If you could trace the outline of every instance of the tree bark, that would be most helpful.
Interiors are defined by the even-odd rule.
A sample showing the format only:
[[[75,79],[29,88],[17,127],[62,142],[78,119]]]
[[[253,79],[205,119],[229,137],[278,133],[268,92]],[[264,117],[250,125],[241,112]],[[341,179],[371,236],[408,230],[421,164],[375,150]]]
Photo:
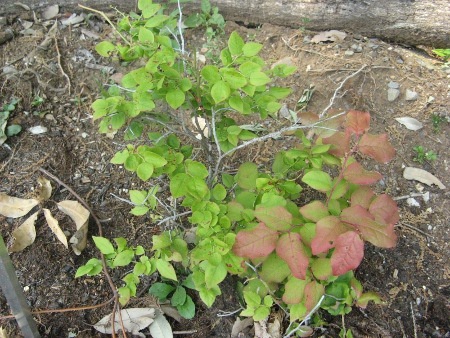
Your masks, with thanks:
[[[297,28],[303,27],[312,30],[320,30],[337,29],[355,33],[370,37],[376,37],[394,42],[415,45],[423,44],[435,47],[448,48],[450,44],[450,0],[211,0],[212,5],[217,6],[226,19],[248,23],[269,23]],[[136,2],[123,0],[21,0],[20,2],[27,5],[34,10],[39,11],[51,4],[59,4],[64,12],[76,10],[78,3],[101,10],[110,10],[112,5],[123,11],[135,10]],[[18,13],[24,9],[15,4],[17,0],[2,0],[0,6],[0,15]],[[195,0],[191,3],[183,3],[183,7],[187,11],[199,10],[199,0]]]

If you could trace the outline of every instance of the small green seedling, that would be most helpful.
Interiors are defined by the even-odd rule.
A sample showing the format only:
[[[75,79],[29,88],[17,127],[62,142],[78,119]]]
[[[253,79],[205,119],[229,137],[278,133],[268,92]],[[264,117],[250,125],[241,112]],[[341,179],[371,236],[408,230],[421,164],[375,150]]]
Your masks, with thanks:
[[[43,98],[38,95],[36,95],[31,103],[32,108],[33,107],[37,107],[43,104],[44,102],[44,98]]]
[[[450,57],[450,48],[445,48],[447,49],[434,49],[433,52],[438,56],[443,58],[445,60],[443,61],[448,61]]]
[[[427,151],[421,146],[417,146],[412,149],[416,152],[416,155],[413,160],[414,161],[419,163],[422,164],[426,161],[430,162],[434,162],[437,158],[437,154],[432,151]]]
[[[448,122],[447,118],[436,113],[434,113],[431,117],[433,127],[433,131],[438,134],[441,130],[442,126],[445,122]]]
[[[17,99],[13,99],[8,103],[3,105],[2,109],[0,111],[0,145],[4,143],[8,137],[18,134],[21,130],[21,126],[16,124],[12,124],[7,127],[7,124],[10,113],[16,109],[16,105],[19,101]]]
[[[191,297],[186,293],[186,288],[195,289],[195,285],[193,284],[192,279],[187,279],[182,283],[177,285],[173,285],[173,283],[155,283],[150,287],[149,292],[153,296],[157,297],[160,302],[164,302],[170,298],[170,304],[176,308],[181,316],[186,319],[192,319],[195,314],[195,305]]]
[[[186,19],[184,23],[186,27],[193,28],[203,26],[206,28],[206,34],[208,41],[212,40],[216,35],[217,33],[222,34],[224,33],[225,21],[222,15],[218,11],[218,7],[212,7],[209,0],[201,0],[201,13],[196,13],[191,15]]]

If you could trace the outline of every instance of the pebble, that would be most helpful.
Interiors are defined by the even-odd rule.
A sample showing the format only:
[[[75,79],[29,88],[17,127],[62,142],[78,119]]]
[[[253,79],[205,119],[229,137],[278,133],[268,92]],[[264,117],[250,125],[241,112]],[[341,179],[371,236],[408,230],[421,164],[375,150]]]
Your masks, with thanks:
[[[404,63],[403,59],[399,58],[397,58],[396,61],[398,64],[403,64]]]
[[[354,44],[350,47],[352,48],[354,52],[359,53],[361,53],[363,48],[362,47],[362,46],[358,44]]]
[[[354,51],[350,50],[346,50],[344,54],[347,56],[351,56],[354,55]]]
[[[311,37],[309,36],[305,36],[303,40],[303,43],[306,44],[310,44],[311,42]]]
[[[398,97],[400,93],[400,91],[398,89],[390,88],[388,90],[388,101],[391,102],[395,101]]]
[[[84,133],[81,133],[81,137],[83,138],[87,138],[88,134],[86,132],[82,132]]]
[[[367,45],[368,47],[374,50],[379,48],[379,45],[375,44],[376,43],[369,42]]]
[[[399,89],[400,87],[399,83],[392,81],[391,80],[388,84],[388,87],[394,89]]]
[[[408,101],[413,101],[417,100],[418,96],[418,93],[409,89],[407,89],[405,95],[405,100]]]

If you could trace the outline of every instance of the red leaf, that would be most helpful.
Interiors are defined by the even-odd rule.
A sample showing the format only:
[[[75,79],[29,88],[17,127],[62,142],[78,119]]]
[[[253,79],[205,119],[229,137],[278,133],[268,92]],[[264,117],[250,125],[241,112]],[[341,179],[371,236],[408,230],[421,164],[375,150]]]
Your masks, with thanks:
[[[265,223],[268,227],[276,230],[285,231],[289,230],[292,224],[292,214],[288,212],[286,208],[282,206],[278,206],[268,207],[260,205],[256,207],[254,214],[257,219]]]
[[[352,193],[350,202],[351,206],[358,205],[362,206],[363,208],[368,209],[372,200],[373,200],[374,195],[375,195],[371,188],[366,186],[360,186]]]
[[[349,230],[347,226],[341,222],[339,218],[335,216],[329,216],[324,218],[317,222],[316,226],[316,230],[315,237],[312,239],[311,244],[312,254],[315,255],[325,252],[334,247],[335,243],[335,239],[341,234]]]
[[[277,243],[276,249],[276,253],[287,263],[291,271],[293,276],[299,279],[305,279],[307,270],[309,263],[309,258],[307,254],[304,246],[301,240],[301,236],[297,233],[287,233],[282,235],[279,239]]]
[[[369,129],[370,125],[370,113],[366,112],[352,110],[350,111],[349,111],[347,115],[346,126],[347,130],[357,135],[361,135],[365,133]]]
[[[310,112],[301,112],[297,114],[297,116],[300,120],[303,125],[310,125],[316,123],[318,120],[319,122],[319,117],[317,114]]]
[[[399,220],[399,216],[397,204],[391,197],[385,194],[383,194],[376,197],[371,203],[369,208],[369,212],[374,216],[376,221],[381,222],[387,224],[396,224]]]
[[[328,208],[320,201],[314,201],[300,208],[300,210],[299,210],[303,217],[314,222],[316,222],[325,217],[329,215]]]
[[[341,132],[337,132],[332,135],[326,138],[322,139],[323,144],[330,144],[332,145],[329,151],[329,153],[337,157],[344,157],[346,153],[350,151],[350,133],[346,132],[347,133]]]
[[[235,243],[233,247],[233,252],[238,256],[243,257],[247,257],[251,259],[268,256],[271,252],[275,249],[278,238],[278,232],[274,230],[269,228],[263,223],[259,223],[255,228],[248,230],[243,230],[239,232],[236,237]]]
[[[380,223],[374,220],[372,214],[361,206],[359,205],[355,205],[343,210],[340,216],[341,221],[352,226],[360,232],[364,240],[366,240],[376,246],[386,248],[391,248],[395,246],[397,237],[394,231],[394,226],[389,224],[388,225]]]
[[[304,293],[304,297],[305,305],[307,309],[308,312],[312,310],[319,301],[322,296],[325,292],[324,286],[315,281],[311,281],[305,286]]]
[[[360,264],[364,256],[364,242],[356,232],[352,231],[349,231],[340,235],[339,235],[335,242],[335,249],[331,257],[331,263],[333,275],[338,276],[344,274],[349,271],[356,269]]]
[[[363,168],[358,162],[354,162],[345,168],[343,174],[344,178],[348,181],[355,184],[368,185],[373,184],[380,180],[382,177],[380,173],[373,171],[368,171]]]
[[[358,146],[359,152],[368,156],[381,163],[386,163],[393,159],[396,152],[388,140],[387,134],[376,135],[368,134],[364,134],[361,138]]]

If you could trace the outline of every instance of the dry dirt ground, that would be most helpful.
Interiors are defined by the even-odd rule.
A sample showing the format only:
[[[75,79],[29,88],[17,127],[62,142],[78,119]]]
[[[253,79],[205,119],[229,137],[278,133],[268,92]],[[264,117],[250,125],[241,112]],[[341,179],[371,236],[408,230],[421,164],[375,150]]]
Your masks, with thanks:
[[[284,83],[295,91],[286,104],[293,110],[304,89],[314,84],[315,91],[308,106],[308,112],[322,112],[344,79],[366,65],[363,70],[347,81],[337,93],[332,109],[339,111],[352,109],[370,111],[372,118],[372,129],[377,132],[387,132],[398,156],[390,164],[377,166],[385,178],[377,188],[397,198],[402,218],[396,229],[399,239],[397,247],[391,250],[383,250],[367,245],[364,261],[356,272],[366,289],[378,292],[385,301],[383,305],[370,304],[364,311],[355,308],[345,319],[346,326],[352,329],[355,337],[450,337],[449,241],[450,199],[448,190],[403,179],[404,166],[416,166],[435,174],[446,187],[450,186],[448,150],[450,146],[448,122],[442,122],[438,131],[433,129],[432,114],[449,117],[449,78],[440,61],[431,57],[422,51],[350,34],[343,41],[317,44],[308,43],[309,32],[268,25],[251,28],[227,22],[226,34],[237,29],[243,37],[265,44],[262,55],[270,64],[288,56],[299,70]],[[102,40],[110,31],[110,27],[94,17],[75,27],[58,27],[55,37],[47,36],[51,24],[33,23],[31,35],[20,34],[24,21],[35,21],[31,11],[10,18],[0,31],[10,28],[15,32],[14,39],[0,46],[0,106],[16,98],[20,100],[8,123],[21,124],[23,130],[19,135],[9,138],[0,149],[0,191],[9,195],[26,198],[32,196],[42,166],[75,190],[93,209],[102,222],[105,235],[110,238],[124,236],[133,244],[150,245],[151,236],[160,231],[149,218],[137,218],[129,214],[130,206],[111,194],[127,199],[126,190],[142,186],[141,182],[108,161],[125,143],[119,134],[112,139],[97,133],[90,106],[110,76],[101,66],[110,66],[117,72],[121,71],[119,64],[110,64],[96,55],[93,48],[97,42],[86,31],[95,32]],[[42,219],[38,218],[36,242],[24,251],[10,255],[32,310],[74,308],[101,304],[112,296],[104,276],[74,279],[76,269],[97,253],[91,240],[80,257],[64,248],[55,238]],[[175,331],[189,331],[181,337],[229,337],[235,316],[219,317],[219,312],[236,310],[239,306],[235,296],[235,280],[224,282],[224,293],[210,310],[197,301],[197,316],[191,321],[171,322]],[[91,326],[113,309],[110,304],[96,309],[33,315],[43,337],[101,337]],[[228,163],[237,167],[243,160],[254,160],[263,165],[269,165],[273,147],[282,147],[284,140],[270,140],[251,149],[245,149]],[[337,337],[342,320],[322,314],[327,323],[314,333],[318,337]],[[436,153],[438,159],[421,164],[414,162],[413,146],[421,146]],[[54,202],[73,197],[65,188],[52,181],[54,192],[46,207],[57,210]],[[10,242],[12,232],[20,222],[0,216],[0,232]],[[417,131],[410,131],[393,118],[411,116],[422,122],[424,127]],[[0,318],[0,324],[14,337],[21,336],[14,321]],[[139,286],[139,305],[147,304],[146,290],[155,279],[149,278]],[[388,101],[388,84],[392,81],[400,85],[400,96],[393,101]],[[407,205],[406,195],[429,192],[429,201],[417,196],[418,207]],[[206,41],[199,32],[186,34],[187,40],[201,47]],[[0,292],[0,317],[10,315],[10,310],[4,297]],[[27,129],[38,125],[45,126],[49,131],[36,135]],[[74,231],[66,218],[60,216],[61,227],[70,232]],[[406,89],[417,92],[417,100],[405,100]],[[124,271],[112,272],[113,279],[118,285]],[[98,234],[95,224],[90,223],[90,235]],[[270,128],[275,129],[283,122],[272,120]],[[32,105],[36,97],[44,99],[40,105]]]

